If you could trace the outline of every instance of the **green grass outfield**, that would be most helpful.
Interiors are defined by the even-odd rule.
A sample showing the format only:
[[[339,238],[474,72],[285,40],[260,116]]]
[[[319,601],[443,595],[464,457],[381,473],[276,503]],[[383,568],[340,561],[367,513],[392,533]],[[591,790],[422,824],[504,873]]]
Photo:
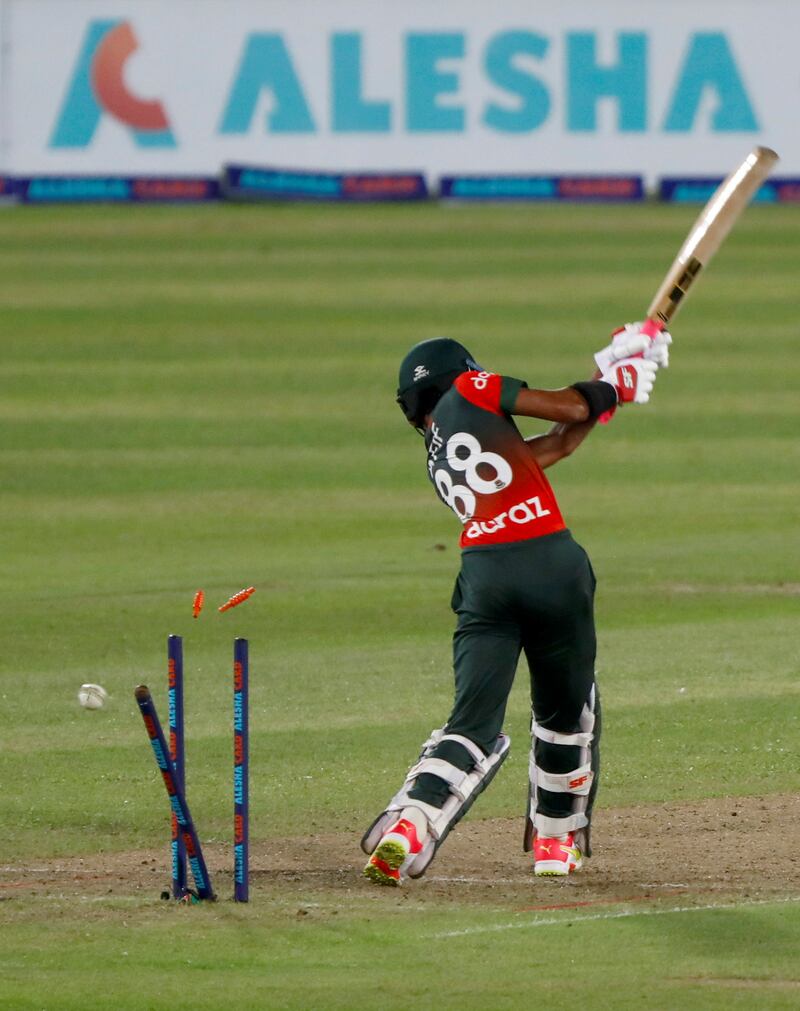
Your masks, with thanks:
[[[233,635],[251,638],[252,823],[256,842],[317,831],[360,833],[397,786],[422,739],[445,718],[450,700],[450,590],[457,566],[457,521],[433,498],[419,442],[393,402],[398,360],[415,340],[446,333],[464,341],[485,366],[545,386],[561,386],[589,374],[591,354],[615,325],[641,315],[693,219],[694,209],[662,207],[223,207],[4,209],[0,215],[0,858],[4,870],[40,861],[153,849],[163,844],[166,802],[131,694],[135,683],[149,680],[165,717],[165,635],[185,635],[191,802],[204,841],[223,844],[230,835],[230,660]],[[749,209],[677,320],[672,364],[646,408],[629,408],[550,474],[569,524],[598,572],[599,668],[606,706],[603,806],[787,793],[797,789],[800,413],[797,296],[800,261],[800,207]],[[297,904],[257,887],[251,906],[178,909],[116,890],[113,896],[18,895],[0,887],[0,1008],[169,1007],[406,1008],[419,998],[439,1007],[755,1007],[797,1007],[800,906],[788,902],[680,912],[613,910],[536,917],[499,905],[415,903],[357,889],[333,911],[311,890],[308,915],[297,918]],[[520,816],[527,755],[526,684],[520,676],[508,711],[513,755],[471,818]],[[75,695],[82,681],[99,681],[113,696],[101,713],[82,712]],[[259,590],[245,606],[220,616],[215,605],[250,583]],[[201,621],[191,622],[192,594],[203,586],[208,601]],[[761,982],[757,991],[733,985],[739,977]]]

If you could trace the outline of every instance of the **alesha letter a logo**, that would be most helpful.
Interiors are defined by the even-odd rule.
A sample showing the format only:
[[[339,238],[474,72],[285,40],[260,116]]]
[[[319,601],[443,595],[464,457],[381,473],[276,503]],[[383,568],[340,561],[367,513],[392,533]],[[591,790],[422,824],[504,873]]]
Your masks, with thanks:
[[[124,80],[124,70],[127,60],[138,48],[138,42],[130,22],[111,20],[90,22],[68,90],[49,144],[50,148],[83,148],[90,144],[103,114],[107,114],[131,130],[135,143],[141,147],[175,147],[176,143],[161,101],[140,99],[129,91]]]

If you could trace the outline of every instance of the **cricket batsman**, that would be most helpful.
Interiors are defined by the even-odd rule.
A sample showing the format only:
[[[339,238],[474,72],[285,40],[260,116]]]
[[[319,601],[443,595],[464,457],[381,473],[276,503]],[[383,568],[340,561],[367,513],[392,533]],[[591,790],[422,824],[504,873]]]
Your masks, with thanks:
[[[362,847],[370,857],[363,873],[373,882],[390,885],[423,875],[442,842],[493,778],[509,753],[510,741],[501,728],[520,653],[524,651],[530,672],[532,708],[529,798],[523,849],[533,852],[534,874],[564,876],[579,870],[590,853],[590,825],[599,772],[600,705],[594,670],[596,646],[593,612],[595,578],[586,552],[570,535],[544,471],[572,453],[583,442],[601,416],[623,404],[646,404],[659,368],[667,367],[670,336],[665,330],[654,341],[641,332],[641,324],[628,324],[594,357],[598,368],[594,379],[557,390],[530,389],[525,382],[484,370],[464,346],[449,338],[426,340],[413,347],[400,364],[397,400],[406,418],[425,438],[428,476],[441,500],[462,523],[460,568],[451,603],[458,620],[453,641],[455,699],[447,724],[431,733],[400,789],[363,836]],[[512,419],[516,415],[554,422],[549,432],[524,440]]]

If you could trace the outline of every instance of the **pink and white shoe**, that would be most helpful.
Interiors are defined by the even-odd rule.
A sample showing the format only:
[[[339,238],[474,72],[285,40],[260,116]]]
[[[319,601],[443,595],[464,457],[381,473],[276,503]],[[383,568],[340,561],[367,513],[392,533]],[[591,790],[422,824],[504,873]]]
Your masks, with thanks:
[[[422,848],[415,825],[407,819],[402,818],[387,829],[368,861],[363,872],[366,877],[375,883],[397,887],[403,879],[403,868]]]
[[[581,850],[574,844],[574,833],[568,833],[555,837],[534,837],[534,872],[536,876],[566,876],[581,869],[583,863]]]

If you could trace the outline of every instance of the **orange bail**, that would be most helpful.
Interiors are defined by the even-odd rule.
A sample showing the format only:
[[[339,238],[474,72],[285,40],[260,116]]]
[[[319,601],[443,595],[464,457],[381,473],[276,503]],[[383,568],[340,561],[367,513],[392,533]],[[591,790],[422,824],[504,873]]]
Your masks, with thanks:
[[[219,612],[223,612],[237,606],[247,600],[255,591],[255,587],[251,586],[236,593],[231,598],[218,608]]]

